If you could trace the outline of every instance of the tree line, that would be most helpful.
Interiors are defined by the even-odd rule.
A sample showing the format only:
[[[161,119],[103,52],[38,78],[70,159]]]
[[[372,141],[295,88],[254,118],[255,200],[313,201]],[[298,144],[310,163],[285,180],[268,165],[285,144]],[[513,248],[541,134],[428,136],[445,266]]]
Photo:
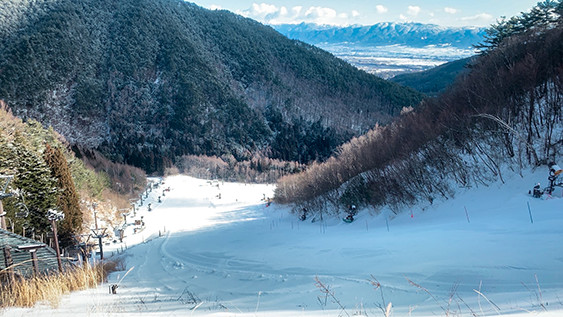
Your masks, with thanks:
[[[39,239],[51,231],[51,227],[46,215],[48,210],[54,209],[63,213],[65,217],[59,225],[58,231],[61,247],[67,247],[81,240],[80,235],[87,232],[92,219],[89,203],[99,202],[100,207],[105,206],[106,212],[111,217],[112,213],[117,214],[117,206],[129,207],[129,198],[141,191],[146,180],[143,172],[129,167],[121,167],[111,163],[104,164],[104,171],[94,169],[95,162],[110,162],[101,158],[85,162],[76,157],[64,139],[51,128],[46,130],[39,122],[32,120],[25,122],[14,116],[4,103],[0,102],[0,174],[14,176],[6,191],[14,195],[3,200],[8,229],[20,234]],[[104,215],[104,208],[100,208],[100,213]]]

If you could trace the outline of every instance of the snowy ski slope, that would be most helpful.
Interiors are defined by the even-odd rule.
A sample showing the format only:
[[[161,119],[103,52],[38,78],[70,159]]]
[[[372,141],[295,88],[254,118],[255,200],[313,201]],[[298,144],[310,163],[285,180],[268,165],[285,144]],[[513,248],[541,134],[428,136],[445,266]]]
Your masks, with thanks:
[[[560,188],[551,199],[533,199],[526,192],[537,182],[546,183],[547,171],[526,172],[524,177],[505,175],[506,183],[460,191],[454,199],[436,202],[431,206],[413,206],[397,216],[384,209],[377,215],[361,209],[354,223],[347,224],[336,218],[298,220],[288,207],[272,204],[268,208],[262,199],[273,195],[273,186],[209,182],[185,176],[168,177],[158,190],[153,191],[135,218],[142,216],[147,228],[135,234],[132,225],[128,226],[124,243],[115,243],[105,248],[106,255],[128,248],[122,255],[129,271],[112,273],[107,283],[95,289],[74,293],[64,298],[57,310],[40,304],[31,309],[12,309],[2,312],[6,316],[358,316],[385,316],[382,309],[391,303],[393,316],[563,316],[563,200]],[[108,285],[119,283],[116,295],[109,294]],[[157,198],[167,186],[171,188],[158,204]],[[316,279],[331,293],[323,293]],[[146,209],[147,201],[154,206],[150,212]]]

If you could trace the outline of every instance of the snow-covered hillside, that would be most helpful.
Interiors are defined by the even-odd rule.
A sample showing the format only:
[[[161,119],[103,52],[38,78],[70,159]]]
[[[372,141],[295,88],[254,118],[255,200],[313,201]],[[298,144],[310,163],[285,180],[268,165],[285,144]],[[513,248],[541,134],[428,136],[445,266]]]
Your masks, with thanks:
[[[396,216],[386,209],[376,216],[363,209],[351,225],[334,218],[311,217],[303,222],[286,207],[273,204],[268,207],[263,199],[272,195],[273,186],[210,182],[183,176],[168,177],[160,188],[153,191],[136,216],[139,221],[142,215],[147,228],[133,234],[134,225],[128,226],[124,242],[106,246],[106,254],[123,257],[129,270],[112,274],[107,284],[65,297],[58,309],[40,305],[32,309],[11,309],[3,312],[5,316],[351,316],[384,316],[382,308],[392,303],[392,316],[479,316],[515,314],[519,316],[563,316],[563,201],[561,188],[550,199],[534,199],[526,193],[533,184],[547,181],[547,171],[540,169],[522,176],[514,175],[505,183],[459,191],[456,198],[425,207],[415,206]],[[109,294],[108,286],[119,282],[117,294]],[[158,204],[157,198],[167,186],[171,188]],[[330,291],[324,294],[316,279]],[[148,201],[153,206],[151,211],[146,210]],[[126,248],[119,256],[116,251]]]

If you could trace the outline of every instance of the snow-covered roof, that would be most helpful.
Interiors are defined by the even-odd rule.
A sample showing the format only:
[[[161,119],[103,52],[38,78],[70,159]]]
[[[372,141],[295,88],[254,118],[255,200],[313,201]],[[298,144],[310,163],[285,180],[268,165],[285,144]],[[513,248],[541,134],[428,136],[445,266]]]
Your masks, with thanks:
[[[40,273],[56,272],[58,268],[55,250],[47,246],[41,247],[43,244],[32,239],[24,237],[8,231],[0,229],[0,256],[0,271],[4,271],[6,268],[6,262],[4,248],[9,247],[11,256],[13,261],[13,266],[15,273],[21,276],[28,277],[33,276],[33,270],[31,258],[31,254],[25,250],[26,246],[37,246],[36,252],[38,261],[38,269]],[[63,259],[64,264],[69,262]]]

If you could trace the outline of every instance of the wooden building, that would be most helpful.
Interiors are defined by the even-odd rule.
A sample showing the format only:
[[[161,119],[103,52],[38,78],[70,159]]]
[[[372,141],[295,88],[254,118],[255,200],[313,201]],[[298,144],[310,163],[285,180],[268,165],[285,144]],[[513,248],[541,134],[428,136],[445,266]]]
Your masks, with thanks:
[[[24,237],[8,231],[0,229],[0,271],[3,275],[13,273],[18,276],[27,278],[32,276],[36,273],[41,274],[47,274],[53,272],[58,272],[58,265],[55,250],[42,243],[29,238]],[[63,268],[72,264],[67,260],[62,258]]]

